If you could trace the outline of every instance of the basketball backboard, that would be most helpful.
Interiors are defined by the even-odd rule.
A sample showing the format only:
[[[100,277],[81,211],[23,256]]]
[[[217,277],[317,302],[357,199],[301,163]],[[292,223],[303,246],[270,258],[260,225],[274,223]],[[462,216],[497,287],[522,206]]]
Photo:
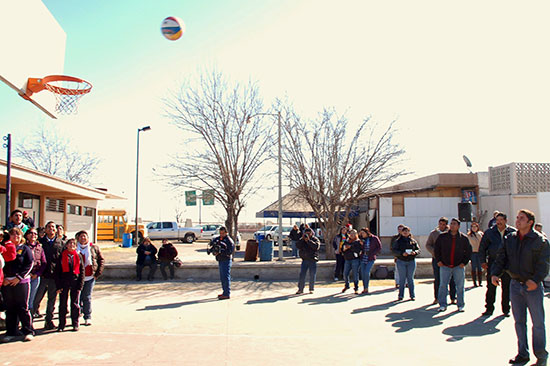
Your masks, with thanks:
[[[12,88],[19,96],[26,93],[27,78],[40,78],[50,75],[62,75],[64,66],[66,35],[62,28],[41,0],[9,1],[2,1],[0,3],[0,48],[2,52],[0,59],[0,81]],[[52,118],[56,118],[55,105],[55,97],[50,92],[44,91],[32,95],[29,101]]]

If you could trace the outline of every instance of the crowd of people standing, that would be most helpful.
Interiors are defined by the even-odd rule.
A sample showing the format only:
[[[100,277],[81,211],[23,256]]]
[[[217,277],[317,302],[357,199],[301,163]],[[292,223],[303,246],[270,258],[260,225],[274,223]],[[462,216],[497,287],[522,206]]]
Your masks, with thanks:
[[[36,320],[44,317],[44,330],[55,330],[61,332],[65,331],[67,314],[70,315],[72,330],[79,331],[80,317],[83,316],[85,326],[92,325],[92,293],[96,279],[101,276],[104,265],[104,259],[98,246],[91,242],[86,231],[79,231],[74,238],[67,238],[63,226],[50,221],[42,228],[35,228],[32,219],[24,220],[28,213],[14,210],[10,216],[10,222],[5,231],[0,232],[0,258],[3,263],[0,267],[0,312],[5,312],[6,334],[2,341],[8,342],[22,336],[24,341],[31,341],[36,333],[33,324]],[[59,301],[58,324],[54,324],[54,313],[58,295]],[[40,313],[40,304],[45,296],[47,300],[45,316]]]

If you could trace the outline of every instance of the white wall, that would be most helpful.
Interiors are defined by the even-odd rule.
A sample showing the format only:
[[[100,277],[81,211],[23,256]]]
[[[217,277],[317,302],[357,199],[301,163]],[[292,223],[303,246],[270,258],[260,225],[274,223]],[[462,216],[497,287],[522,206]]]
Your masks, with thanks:
[[[417,237],[422,236],[427,236],[435,228],[440,217],[445,216],[449,218],[458,217],[458,204],[462,199],[459,197],[410,197],[404,199],[404,210],[405,216],[397,217],[392,217],[392,198],[380,198],[380,236],[391,236],[396,234],[398,225],[403,224],[410,227],[413,234]],[[463,230],[467,229],[464,224]]]
[[[76,233],[81,230],[87,231],[90,239],[94,241],[95,235],[96,225],[94,220],[96,216],[84,216],[84,207],[89,207],[93,208],[97,210],[97,205],[98,201],[92,200],[67,200],[67,204],[76,205],[82,206],[82,215],[78,215],[67,213],[67,221],[66,234],[68,238],[73,238]]]
[[[543,231],[548,235],[550,232],[550,192],[538,192],[537,195],[538,206],[539,216],[537,216],[537,221],[543,223]]]

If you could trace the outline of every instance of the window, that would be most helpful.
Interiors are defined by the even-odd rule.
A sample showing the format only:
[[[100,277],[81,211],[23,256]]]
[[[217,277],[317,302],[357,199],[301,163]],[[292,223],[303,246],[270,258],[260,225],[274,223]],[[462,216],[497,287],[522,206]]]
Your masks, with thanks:
[[[392,196],[392,216],[395,217],[403,217],[404,215],[404,196],[400,196],[396,195],[397,196]]]
[[[162,227],[165,229],[172,229],[173,227],[172,223],[170,222],[163,222]]]
[[[61,212],[65,212],[65,200],[61,199],[58,199],[46,198],[46,211]]]
[[[68,212],[69,214],[80,215],[82,214],[82,206],[75,205],[69,204],[68,205]]]
[[[148,229],[160,229],[161,227],[161,223],[159,222],[156,222],[152,223],[148,225]]]
[[[94,208],[86,207],[84,207],[84,216],[88,216],[93,217],[94,213]]]
[[[19,202],[18,206],[22,208],[28,209],[32,209],[33,207],[33,199],[39,199],[39,197],[26,193],[19,193],[18,198],[19,198]]]

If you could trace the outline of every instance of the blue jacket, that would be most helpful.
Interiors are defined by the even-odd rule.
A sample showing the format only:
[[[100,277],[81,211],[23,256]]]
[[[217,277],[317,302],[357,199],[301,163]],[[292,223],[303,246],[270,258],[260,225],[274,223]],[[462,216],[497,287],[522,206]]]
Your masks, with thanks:
[[[498,249],[502,244],[502,238],[499,231],[496,225],[489,229],[486,230],[481,240],[479,249],[478,251],[481,263],[493,262],[496,258]],[[504,237],[508,236],[507,235],[516,231],[515,227],[507,226],[504,232]]]

